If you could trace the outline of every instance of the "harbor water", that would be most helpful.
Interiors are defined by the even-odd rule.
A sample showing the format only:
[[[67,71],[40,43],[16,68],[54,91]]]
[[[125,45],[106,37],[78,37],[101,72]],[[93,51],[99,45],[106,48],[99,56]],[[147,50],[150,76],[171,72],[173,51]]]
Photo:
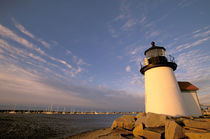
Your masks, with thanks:
[[[65,114],[16,114],[0,113],[0,138],[63,138],[78,134],[83,132],[110,127],[115,119],[121,116],[120,114]]]

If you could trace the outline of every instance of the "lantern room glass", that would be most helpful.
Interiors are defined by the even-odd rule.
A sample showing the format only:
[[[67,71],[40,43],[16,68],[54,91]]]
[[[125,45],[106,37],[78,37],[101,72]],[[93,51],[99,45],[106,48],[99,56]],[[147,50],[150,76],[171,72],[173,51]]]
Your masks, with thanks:
[[[154,57],[162,56],[166,57],[166,54],[164,49],[151,49],[153,50],[148,50],[150,51],[146,52],[146,58],[148,59]]]

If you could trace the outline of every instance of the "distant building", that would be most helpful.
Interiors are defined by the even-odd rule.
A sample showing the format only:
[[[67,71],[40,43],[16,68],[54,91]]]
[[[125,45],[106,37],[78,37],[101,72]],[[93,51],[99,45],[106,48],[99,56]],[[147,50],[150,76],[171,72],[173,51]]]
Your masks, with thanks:
[[[183,82],[179,81],[178,84],[181,91],[182,97],[183,99],[188,112],[188,115],[194,116],[198,116],[202,115],[201,108],[198,97],[197,96],[197,92],[196,92],[199,88],[189,82]]]

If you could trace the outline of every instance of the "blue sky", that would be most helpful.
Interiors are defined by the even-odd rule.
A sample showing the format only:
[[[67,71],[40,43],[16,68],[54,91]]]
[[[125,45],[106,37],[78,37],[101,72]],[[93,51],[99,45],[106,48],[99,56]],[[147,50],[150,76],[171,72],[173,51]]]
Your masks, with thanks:
[[[198,95],[201,103],[210,103],[210,49],[209,45],[210,41],[210,21],[209,16],[210,10],[208,6],[210,3],[208,0],[179,0],[175,1],[161,0],[117,0],[113,1],[101,0],[90,0],[86,1],[78,0],[59,1],[53,0],[20,1],[0,0],[0,7],[0,102],[3,104],[20,104],[27,105],[31,104],[42,105],[42,104],[85,108],[98,109],[128,111],[144,110],[144,78],[139,71],[140,67],[139,63],[143,61],[145,50],[150,47],[151,41],[155,41],[157,45],[164,46],[169,54],[173,55],[178,65],[175,75],[179,81],[189,81],[199,87]]]

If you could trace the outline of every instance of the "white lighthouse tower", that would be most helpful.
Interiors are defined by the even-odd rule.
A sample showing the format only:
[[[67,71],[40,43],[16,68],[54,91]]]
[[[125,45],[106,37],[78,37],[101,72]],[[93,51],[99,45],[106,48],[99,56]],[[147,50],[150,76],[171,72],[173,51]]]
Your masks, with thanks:
[[[145,52],[144,65],[140,70],[140,71],[144,76],[145,74],[145,109],[146,113],[151,112],[159,114],[164,114],[172,116],[184,116],[188,115],[181,94],[181,92],[176,79],[173,71],[175,71],[177,67],[177,65],[172,57],[168,61],[165,51],[166,51],[164,47],[157,46],[156,47],[154,42],[152,42],[152,47],[146,50]]]

